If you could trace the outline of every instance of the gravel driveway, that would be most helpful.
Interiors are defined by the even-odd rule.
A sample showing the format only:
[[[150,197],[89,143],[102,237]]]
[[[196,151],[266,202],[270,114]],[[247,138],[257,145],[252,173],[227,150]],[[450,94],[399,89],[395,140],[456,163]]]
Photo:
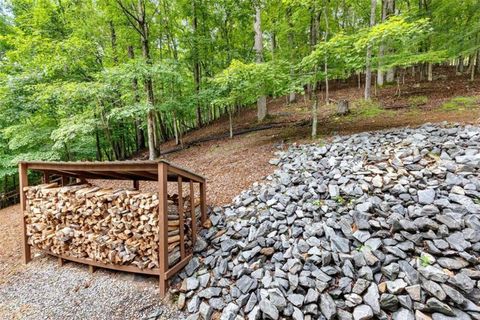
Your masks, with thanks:
[[[59,267],[54,257],[36,257],[26,268],[12,276],[5,282],[0,284],[0,319],[104,319],[108,320],[121,319],[183,319],[182,314],[167,304],[160,302],[157,277],[153,277],[122,273],[99,269],[93,275],[88,272],[88,268],[79,264],[67,262],[63,267]]]

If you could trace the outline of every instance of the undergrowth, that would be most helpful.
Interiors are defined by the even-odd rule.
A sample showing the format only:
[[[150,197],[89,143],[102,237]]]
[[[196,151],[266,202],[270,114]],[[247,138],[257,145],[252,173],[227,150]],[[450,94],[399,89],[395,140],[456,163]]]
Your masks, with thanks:
[[[394,112],[390,110],[383,109],[379,102],[374,100],[366,100],[360,99],[353,102],[354,107],[350,115],[346,116],[346,118],[351,120],[356,118],[360,118],[364,119],[373,118],[381,115],[388,116],[394,114]]]
[[[408,99],[408,103],[410,107],[415,107],[413,108],[427,104],[429,100],[427,96],[413,96],[409,98]]]
[[[441,109],[445,111],[454,111],[463,110],[478,106],[478,98],[476,97],[469,97],[459,96],[453,98],[446,102],[441,105]]]

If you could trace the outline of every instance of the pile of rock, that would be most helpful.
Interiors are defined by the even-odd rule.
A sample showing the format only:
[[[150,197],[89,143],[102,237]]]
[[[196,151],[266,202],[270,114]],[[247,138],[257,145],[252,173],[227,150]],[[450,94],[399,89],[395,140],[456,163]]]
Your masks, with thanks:
[[[480,152],[480,126],[452,126],[443,124],[338,137],[326,146],[310,145],[293,146],[270,162],[280,167],[264,184],[256,184],[236,198],[231,206],[215,209],[211,216],[213,228],[202,231],[203,240],[196,243],[197,255],[179,275],[178,305],[190,313],[189,319],[209,319],[217,312],[221,319],[403,319],[480,319],[480,269],[478,265],[480,249]]]

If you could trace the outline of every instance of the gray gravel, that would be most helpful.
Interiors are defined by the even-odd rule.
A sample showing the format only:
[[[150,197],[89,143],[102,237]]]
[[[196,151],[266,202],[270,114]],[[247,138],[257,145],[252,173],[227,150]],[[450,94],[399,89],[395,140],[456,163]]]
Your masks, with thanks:
[[[0,285],[0,319],[30,319],[34,320],[47,319],[103,319],[107,320],[122,319],[167,319],[171,320],[184,319],[182,313],[168,305],[160,302],[157,277],[151,277],[98,269],[93,275],[89,273],[86,266],[68,262],[62,267],[57,266],[56,259],[49,257],[37,257],[28,265],[26,269],[11,277],[7,282]]]

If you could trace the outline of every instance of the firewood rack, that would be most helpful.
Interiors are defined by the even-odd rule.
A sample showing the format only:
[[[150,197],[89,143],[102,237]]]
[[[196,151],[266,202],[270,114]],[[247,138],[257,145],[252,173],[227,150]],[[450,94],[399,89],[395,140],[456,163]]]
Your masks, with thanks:
[[[206,181],[204,177],[182,168],[175,166],[164,160],[157,161],[131,161],[99,162],[51,162],[35,161],[19,163],[19,179],[21,212],[23,231],[22,241],[23,245],[23,262],[26,264],[32,260],[31,247],[28,243],[27,226],[25,218],[26,202],[26,195],[24,188],[28,186],[28,170],[40,172],[43,174],[43,183],[49,183],[52,176],[62,176],[61,185],[66,185],[69,178],[73,178],[80,182],[89,179],[116,180],[131,180],[135,189],[139,189],[139,181],[157,181],[159,198],[159,268],[149,269],[141,269],[135,266],[110,264],[103,263],[89,259],[58,255],[51,252],[46,253],[58,257],[61,266],[64,260],[72,261],[88,265],[91,271],[96,267],[111,269],[121,271],[159,276],[160,295],[163,299],[167,293],[168,280],[186,266],[192,257],[192,252],[186,252],[183,220],[185,215],[183,197],[179,196],[178,209],[180,224],[180,260],[170,268],[168,262],[168,182],[178,183],[178,194],[183,196],[183,183],[189,183],[190,195],[192,227],[192,249],[195,244],[198,224],[196,220],[195,205],[195,185],[199,184],[200,212],[201,227],[205,225],[207,220],[206,199]]]

